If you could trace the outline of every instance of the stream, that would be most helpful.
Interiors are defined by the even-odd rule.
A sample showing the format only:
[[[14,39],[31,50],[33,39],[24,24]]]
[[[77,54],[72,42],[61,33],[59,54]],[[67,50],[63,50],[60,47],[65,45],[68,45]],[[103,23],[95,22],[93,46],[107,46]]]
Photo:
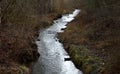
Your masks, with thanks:
[[[46,29],[40,32],[38,39],[36,42],[36,43],[38,47],[38,51],[40,54],[40,56],[38,60],[33,69],[33,73],[31,74],[84,74],[79,70],[77,69],[71,60],[67,61],[69,60],[66,61],[65,62],[65,58],[68,58],[69,59],[70,57],[66,51],[65,50],[62,44],[61,42],[60,44],[58,37],[57,39],[57,34],[65,31],[62,29],[64,29],[68,26],[66,26],[68,22],[70,22],[75,19],[73,18],[78,15],[77,14],[81,11],[77,9],[74,10],[72,14],[66,14],[64,15],[60,18],[56,20],[55,19],[53,25]]]

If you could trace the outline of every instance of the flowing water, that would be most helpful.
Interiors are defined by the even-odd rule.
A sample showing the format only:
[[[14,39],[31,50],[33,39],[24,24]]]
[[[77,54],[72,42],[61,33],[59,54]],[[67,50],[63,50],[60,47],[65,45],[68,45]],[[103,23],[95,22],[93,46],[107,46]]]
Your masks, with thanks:
[[[57,37],[57,33],[63,32],[63,30],[60,30],[66,28],[67,23],[75,19],[73,18],[78,15],[77,14],[81,11],[77,9],[71,14],[68,14],[64,15],[59,19],[54,21],[53,25],[41,32],[40,31],[39,38],[38,36],[39,41],[36,41],[37,47],[38,45],[38,50],[40,54],[39,60],[38,61],[35,65],[33,70],[33,74],[82,74],[82,72],[77,69],[72,62],[73,61],[66,61],[63,59],[68,58],[70,57],[65,50],[62,44],[60,43],[58,38]]]

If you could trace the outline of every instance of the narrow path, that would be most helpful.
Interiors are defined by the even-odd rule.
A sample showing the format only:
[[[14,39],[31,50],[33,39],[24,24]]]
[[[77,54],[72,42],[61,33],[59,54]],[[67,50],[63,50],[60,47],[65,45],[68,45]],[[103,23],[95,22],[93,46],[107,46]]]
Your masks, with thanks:
[[[67,23],[73,20],[76,15],[77,17],[77,14],[81,11],[76,9],[72,14],[68,14],[64,15],[59,19],[54,21],[53,25],[41,32],[40,33],[39,37],[37,38],[41,41],[36,41],[38,48],[38,50],[41,56],[40,55],[39,59],[34,68],[33,74],[82,74],[82,72],[77,69],[72,62],[73,61],[65,61],[65,58],[69,58],[69,56],[65,50],[64,49],[63,45],[60,43],[58,38],[57,37],[57,33],[63,32],[63,30],[60,30],[66,28]]]

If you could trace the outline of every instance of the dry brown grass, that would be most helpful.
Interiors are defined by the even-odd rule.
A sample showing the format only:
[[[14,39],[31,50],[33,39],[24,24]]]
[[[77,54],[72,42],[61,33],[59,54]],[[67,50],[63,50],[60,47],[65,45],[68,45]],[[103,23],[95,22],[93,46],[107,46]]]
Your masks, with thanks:
[[[120,38],[120,29],[119,31],[120,26],[120,22],[119,16],[120,16],[118,12],[120,12],[118,7],[116,8],[109,6],[105,9],[103,7],[103,10],[99,10],[99,8],[96,8],[95,11],[90,10],[90,12],[88,11],[83,11],[74,21],[70,23],[65,31],[65,32],[60,35],[61,39],[62,43],[63,42],[66,49],[69,52],[68,47],[72,44],[79,46],[83,45],[87,47],[91,51],[94,56],[99,56],[97,57],[104,58],[102,59],[106,62],[105,65],[105,73],[103,74],[119,74],[120,72],[120,67],[116,65],[119,65],[119,61],[120,55],[119,47],[120,43],[119,44]],[[115,4],[117,0],[110,4]],[[119,3],[118,2],[115,6],[115,7],[118,6]],[[85,10],[84,8],[81,9]],[[109,1],[112,2],[112,1],[113,0]],[[107,10],[107,14],[106,12]]]
[[[13,17],[6,19],[10,21],[3,23],[0,24],[0,74],[2,73],[3,74],[7,74],[9,73],[5,72],[7,68],[6,65],[10,65],[12,67],[8,68],[8,72],[10,73],[11,72],[15,72],[11,70],[13,69],[11,68],[17,68],[18,72],[20,68],[19,66],[23,65],[30,66],[31,63],[36,61],[38,59],[39,55],[37,49],[37,45],[36,47],[35,41],[39,34],[39,30],[41,30],[51,25],[52,21],[56,15],[57,14],[48,14],[44,15],[29,15],[29,17],[25,17],[21,18]],[[15,73],[11,73],[13,74],[17,74],[17,72]],[[2,64],[4,68],[1,67]],[[13,62],[13,66],[12,64]]]

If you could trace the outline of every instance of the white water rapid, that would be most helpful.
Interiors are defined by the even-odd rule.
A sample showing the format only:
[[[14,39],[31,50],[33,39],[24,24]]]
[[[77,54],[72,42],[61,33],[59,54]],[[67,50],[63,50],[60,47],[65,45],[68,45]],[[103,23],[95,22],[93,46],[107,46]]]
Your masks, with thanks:
[[[63,32],[63,30],[60,30],[65,28],[68,26],[66,26],[68,22],[70,22],[75,19],[73,18],[78,15],[77,14],[81,11],[77,9],[71,14],[68,14],[64,15],[59,19],[54,21],[53,25],[41,32],[40,31],[39,38],[38,36],[39,41],[36,41],[37,47],[38,45],[38,50],[40,54],[39,60],[38,61],[34,67],[33,74],[82,74],[82,72],[77,69],[72,62],[73,61],[66,61],[64,60],[66,57],[70,57],[69,56],[65,50],[64,49],[63,45],[60,43],[58,38],[57,37],[57,33]]]

